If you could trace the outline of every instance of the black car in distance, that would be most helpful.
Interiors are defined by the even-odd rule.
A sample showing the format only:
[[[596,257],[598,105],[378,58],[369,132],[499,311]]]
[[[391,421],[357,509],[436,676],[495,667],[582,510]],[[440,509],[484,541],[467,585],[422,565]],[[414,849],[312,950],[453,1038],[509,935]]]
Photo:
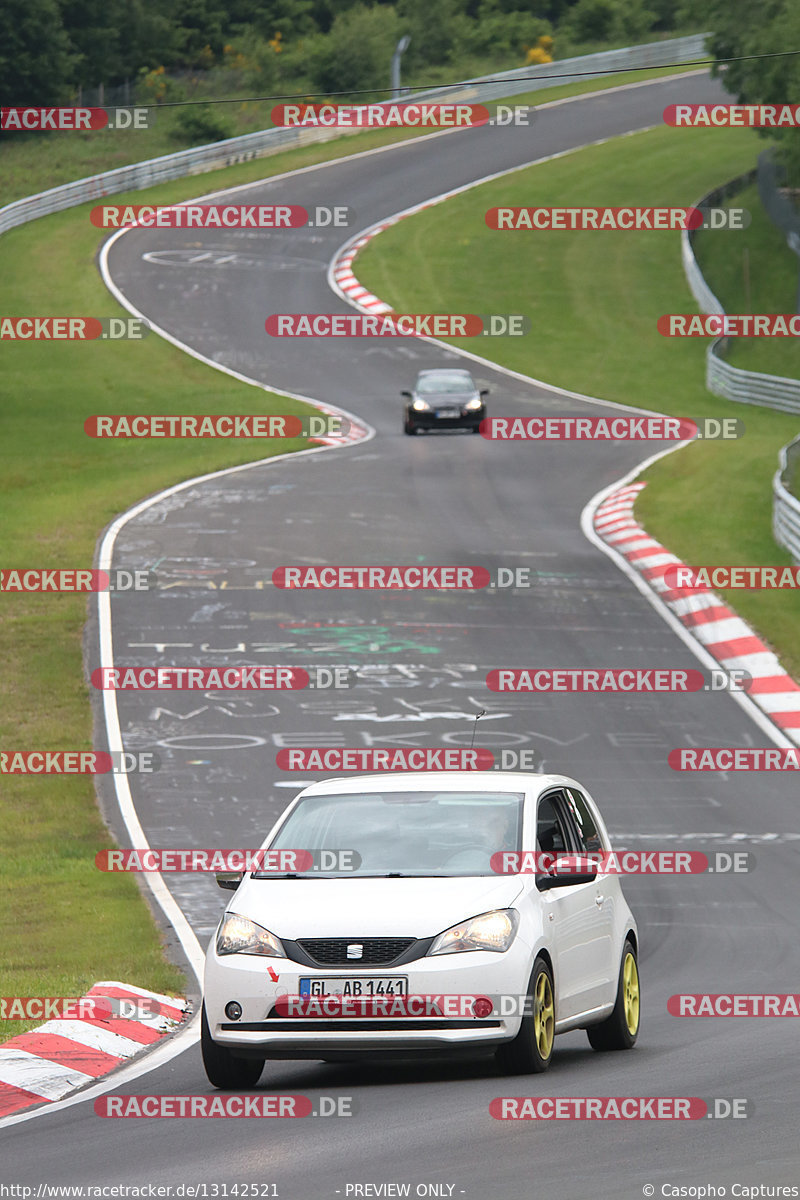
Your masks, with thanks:
[[[403,431],[407,435],[415,435],[422,430],[441,429],[466,429],[478,434],[481,421],[487,416],[484,397],[488,395],[488,389],[479,389],[469,371],[462,369],[440,368],[420,371],[413,390],[400,392],[405,399]]]

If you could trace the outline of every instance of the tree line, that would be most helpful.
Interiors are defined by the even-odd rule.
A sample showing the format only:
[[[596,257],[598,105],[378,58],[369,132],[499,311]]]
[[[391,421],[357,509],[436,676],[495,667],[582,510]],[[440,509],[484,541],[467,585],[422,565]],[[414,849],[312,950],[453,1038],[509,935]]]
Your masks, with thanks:
[[[0,104],[69,104],[85,89],[134,85],[137,99],[167,99],[167,78],[189,72],[238,71],[243,87],[275,88],[290,80],[311,92],[387,87],[388,61],[398,39],[407,33],[412,39],[403,61],[404,78],[433,67],[452,68],[454,77],[479,60],[492,70],[541,60],[540,38],[555,37],[557,54],[592,43],[633,41],[687,24],[698,27],[692,0],[502,0],[290,0],[4,0],[0,8]]]

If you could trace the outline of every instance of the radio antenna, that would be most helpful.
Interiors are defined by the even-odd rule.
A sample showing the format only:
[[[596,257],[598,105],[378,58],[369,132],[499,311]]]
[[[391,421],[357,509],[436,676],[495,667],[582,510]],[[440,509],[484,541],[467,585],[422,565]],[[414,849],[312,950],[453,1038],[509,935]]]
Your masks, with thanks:
[[[475,733],[477,728],[477,723],[480,718],[486,714],[486,710],[481,709],[475,716],[474,721],[471,741],[470,746],[470,750],[473,748],[474,744]]]

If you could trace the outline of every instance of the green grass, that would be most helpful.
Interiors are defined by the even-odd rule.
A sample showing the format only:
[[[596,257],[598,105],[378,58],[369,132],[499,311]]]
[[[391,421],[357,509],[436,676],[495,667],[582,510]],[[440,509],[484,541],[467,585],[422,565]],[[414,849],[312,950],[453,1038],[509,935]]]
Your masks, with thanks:
[[[790,558],[774,544],[771,531],[771,484],[779,448],[797,432],[797,418],[763,409],[749,408],[711,396],[704,388],[705,339],[663,339],[655,329],[662,313],[692,311],[694,307],[682,270],[678,234],[665,232],[496,232],[485,227],[484,212],[495,205],[689,205],[706,191],[751,167],[761,146],[752,132],[741,130],[674,130],[663,128],[587,149],[478,187],[396,224],[368,245],[355,266],[359,281],[399,311],[525,313],[532,321],[532,335],[517,339],[454,339],[452,343],[545,381],[592,395],[681,416],[739,417],[747,430],[740,442],[696,443],[650,467],[637,511],[650,532],[689,563],[786,563]],[[790,670],[800,671],[798,640],[799,598],[787,592],[735,592],[727,599],[777,650]]]
[[[170,136],[179,109],[159,108],[152,129],[133,131],[82,131],[20,136],[19,140],[10,135],[0,141],[0,205],[77,179],[94,175],[129,164],[172,153],[188,147],[188,143]],[[280,154],[280,162],[292,162],[290,155],[296,154],[308,162],[335,157],[421,135],[415,129],[397,131],[387,130],[352,134],[342,131],[335,141],[335,150],[328,145]],[[512,97],[509,102],[515,104],[540,103],[649,78],[678,73],[687,68],[653,69],[603,77],[591,77],[579,83],[567,84]],[[237,135],[271,127],[269,115],[273,101],[245,104],[223,106],[232,119]],[[255,180],[268,172],[262,159],[247,163],[235,182]]]
[[[752,221],[746,230],[700,231],[695,240],[696,257],[708,283],[728,313],[793,313],[797,311],[798,287],[800,283],[800,259],[788,247],[784,235],[769,219],[760,202],[757,186],[753,184],[729,200],[724,207],[743,207],[751,213]],[[734,367],[793,378],[800,378],[800,342],[795,338],[731,338],[725,358]]]

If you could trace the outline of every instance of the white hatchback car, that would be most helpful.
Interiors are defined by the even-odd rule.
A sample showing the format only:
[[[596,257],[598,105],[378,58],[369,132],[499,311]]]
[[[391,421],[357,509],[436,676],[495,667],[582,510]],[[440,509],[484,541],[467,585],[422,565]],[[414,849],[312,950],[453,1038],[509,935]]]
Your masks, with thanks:
[[[271,870],[218,878],[219,885],[235,890],[206,955],[201,1051],[210,1083],[225,1090],[254,1086],[267,1059],[346,1059],[490,1050],[507,1073],[539,1072],[549,1067],[555,1034],[583,1027],[597,1051],[632,1048],[639,1031],[638,930],[615,874],[496,873],[499,851],[593,853],[611,850],[603,820],[584,786],[567,777],[524,773],[467,771],[440,773],[403,772],[317,782],[303,790],[280,817],[263,848],[312,851],[314,870],[281,875]]]

